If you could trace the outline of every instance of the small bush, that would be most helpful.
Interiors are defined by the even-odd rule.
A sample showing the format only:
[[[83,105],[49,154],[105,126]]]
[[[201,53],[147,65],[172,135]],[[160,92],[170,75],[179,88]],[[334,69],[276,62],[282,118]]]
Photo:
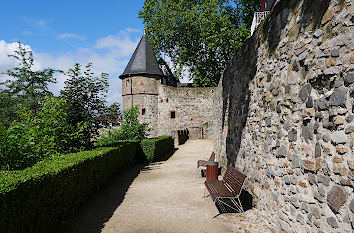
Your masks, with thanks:
[[[109,131],[105,134],[101,135],[101,137],[99,141],[95,143],[95,146],[106,146],[111,145],[119,141],[126,140],[141,140],[145,138],[150,130],[151,130],[146,123],[139,123],[138,117],[139,111],[138,107],[136,106],[135,106],[124,112],[124,118],[122,122],[121,126],[119,130],[115,130]]]
[[[93,190],[97,189],[113,174],[128,166],[134,162],[137,147],[138,143],[127,143],[115,148],[101,148],[90,151],[87,151],[48,158],[27,169],[16,171],[2,171],[0,174],[0,226],[1,232],[47,232],[51,225],[58,222],[63,215],[72,213]]]

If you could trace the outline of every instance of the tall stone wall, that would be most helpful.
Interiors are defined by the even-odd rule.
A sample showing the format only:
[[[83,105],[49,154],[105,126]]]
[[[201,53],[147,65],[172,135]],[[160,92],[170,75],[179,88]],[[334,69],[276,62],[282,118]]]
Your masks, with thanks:
[[[232,164],[247,175],[246,190],[252,194],[258,213],[266,218],[274,229],[281,229],[287,232],[354,232],[354,196],[353,192],[354,172],[354,13],[353,0],[281,0],[257,31],[237,53],[230,62],[217,89],[220,93],[221,103],[216,103],[214,114],[220,116],[214,120],[217,153],[221,164]]]
[[[190,138],[211,138],[213,137],[211,129],[215,128],[212,125],[214,117],[213,110],[213,104],[216,88],[210,87],[173,87],[165,85],[160,85],[159,89],[158,104],[158,129],[159,135],[175,135],[175,131],[188,129]],[[171,112],[174,112],[176,118],[171,118]]]

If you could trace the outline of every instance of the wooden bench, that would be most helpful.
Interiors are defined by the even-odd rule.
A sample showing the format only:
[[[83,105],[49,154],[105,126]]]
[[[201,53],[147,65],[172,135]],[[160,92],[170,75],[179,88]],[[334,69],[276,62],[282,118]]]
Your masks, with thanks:
[[[239,198],[242,191],[244,182],[247,176],[238,171],[230,165],[228,165],[227,170],[222,180],[208,180],[204,183],[215,205],[220,207],[223,211],[227,209],[222,207],[225,205],[235,210],[240,212],[244,212],[241,202]],[[231,200],[227,203],[226,200]],[[230,205],[233,204],[234,206]],[[205,198],[205,193],[204,196]]]

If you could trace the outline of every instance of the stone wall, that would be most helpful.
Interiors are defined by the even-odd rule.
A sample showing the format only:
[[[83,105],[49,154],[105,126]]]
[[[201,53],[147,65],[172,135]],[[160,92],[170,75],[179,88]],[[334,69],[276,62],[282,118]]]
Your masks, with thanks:
[[[354,28],[354,2],[349,0],[281,0],[257,31],[237,53],[228,66],[217,90],[220,94],[220,103],[215,102],[214,121],[217,152],[221,165],[232,164],[248,176],[246,190],[252,194],[257,212],[268,220],[271,227],[289,232],[354,232],[354,196],[353,192],[354,172]]]
[[[158,94],[159,86],[161,81],[158,77],[150,76],[135,76],[122,79],[122,84],[123,108],[124,111],[134,106],[138,106],[139,110],[139,121],[143,123],[149,123],[149,127],[152,129],[149,136],[154,137],[158,135],[158,130],[157,132],[158,124],[158,117],[157,119],[158,111]],[[142,114],[144,108],[144,115]]]
[[[160,85],[159,89],[158,106],[158,131],[159,135],[176,135],[177,130],[183,130],[188,129],[190,138],[212,138],[211,132],[214,114],[213,113],[213,104],[216,88],[210,87],[199,87],[195,88],[191,87],[173,87],[165,85]],[[171,112],[175,112],[175,118],[171,118]]]

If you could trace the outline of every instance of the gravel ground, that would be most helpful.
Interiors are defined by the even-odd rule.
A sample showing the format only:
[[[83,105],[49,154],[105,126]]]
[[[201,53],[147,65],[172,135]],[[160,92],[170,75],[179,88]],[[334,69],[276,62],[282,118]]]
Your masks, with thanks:
[[[215,233],[230,232],[273,232],[265,224],[262,218],[257,215],[255,210],[251,209],[242,214],[236,213],[221,214],[214,218],[218,213],[210,197],[203,198],[205,178],[200,177],[196,168],[197,159],[208,159],[213,149],[213,143],[209,140],[189,140],[176,151],[168,160],[146,166],[137,166],[124,174],[114,178],[101,190],[90,198],[73,217],[64,221],[56,227],[56,232],[77,233],[83,232],[87,233],[100,232],[108,233],[119,232],[128,233],[141,232],[167,233],[188,232],[211,232]]]

